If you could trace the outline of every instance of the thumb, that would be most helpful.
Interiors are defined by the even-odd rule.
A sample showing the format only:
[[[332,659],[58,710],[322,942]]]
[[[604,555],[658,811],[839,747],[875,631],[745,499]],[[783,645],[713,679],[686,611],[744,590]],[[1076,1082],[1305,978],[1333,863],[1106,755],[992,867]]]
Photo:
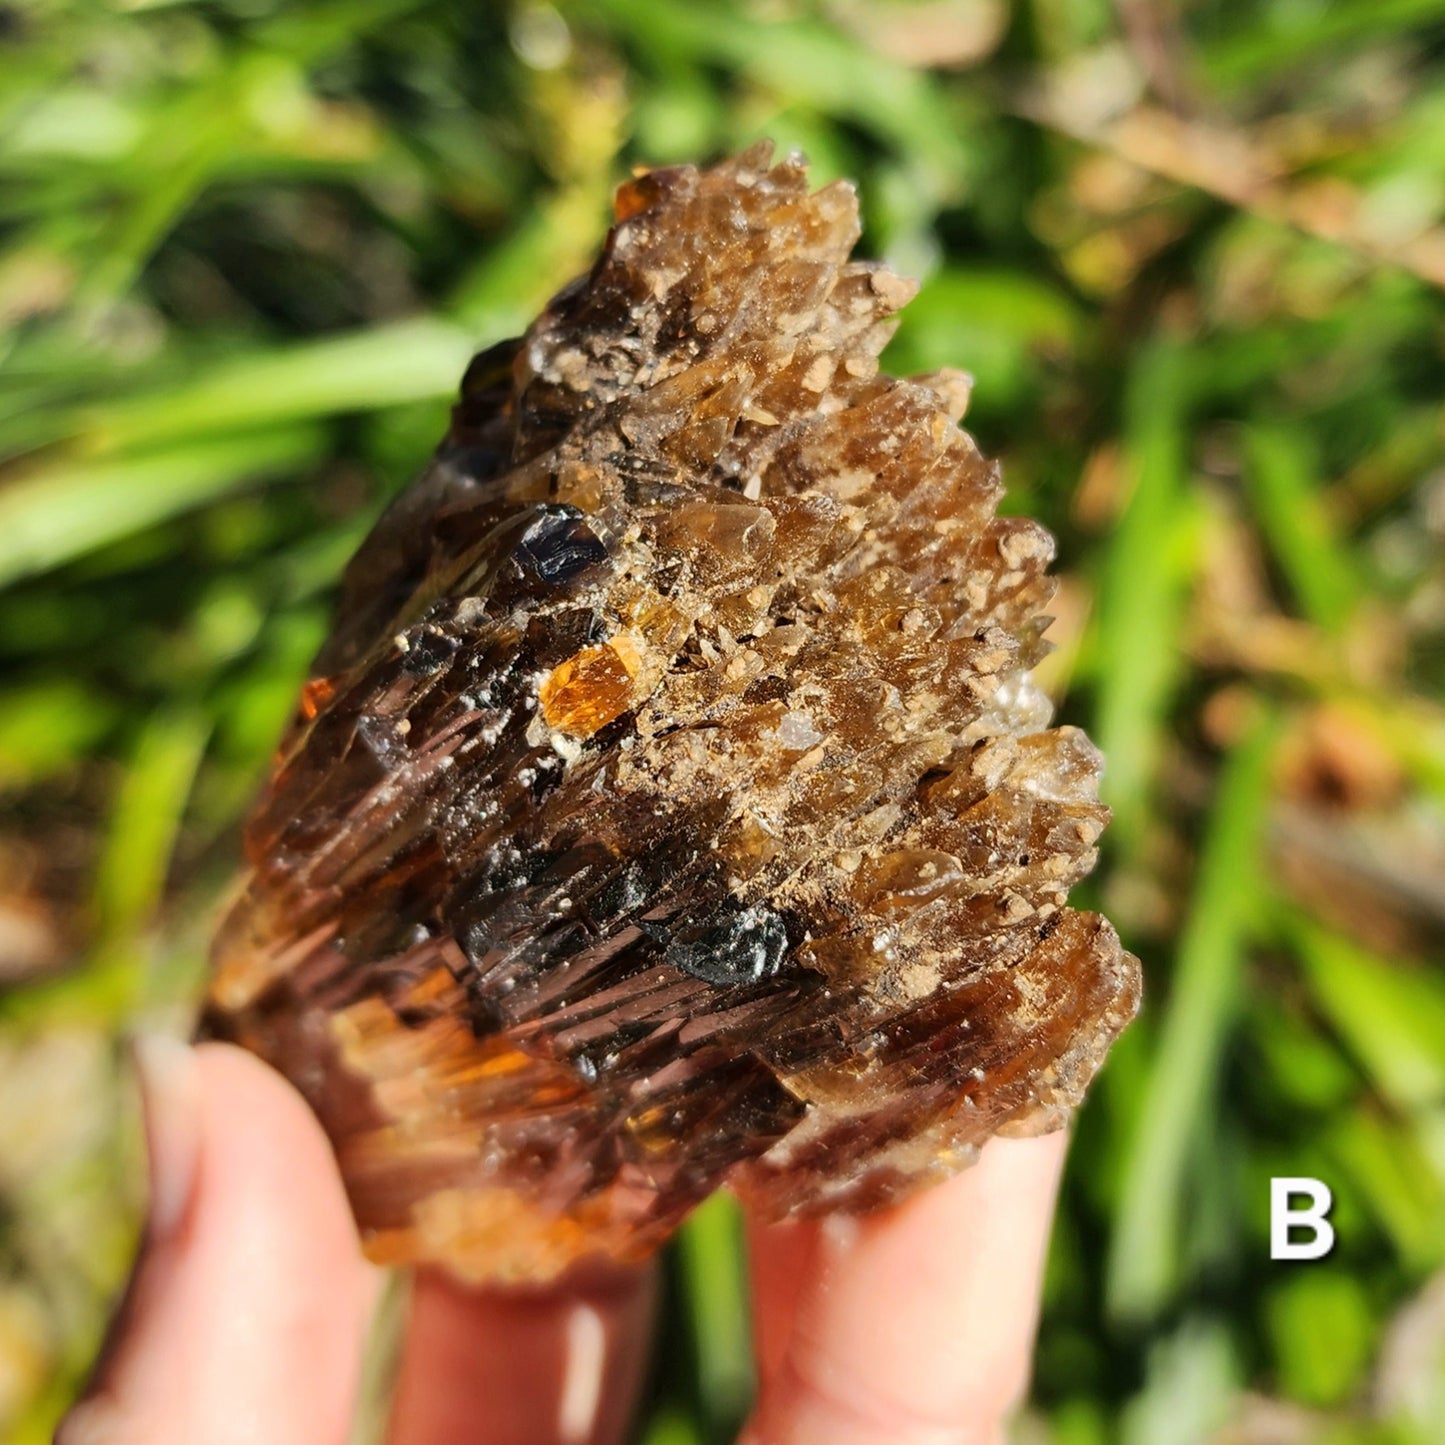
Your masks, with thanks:
[[[323,1445],[346,1440],[372,1290],[328,1143],[303,1100],[261,1061],[227,1044],[206,1044],[193,1049],[171,1040],[151,1037],[136,1045],[149,1155],[151,1212],[137,1265],[90,1387],[57,1431],[56,1445]]]

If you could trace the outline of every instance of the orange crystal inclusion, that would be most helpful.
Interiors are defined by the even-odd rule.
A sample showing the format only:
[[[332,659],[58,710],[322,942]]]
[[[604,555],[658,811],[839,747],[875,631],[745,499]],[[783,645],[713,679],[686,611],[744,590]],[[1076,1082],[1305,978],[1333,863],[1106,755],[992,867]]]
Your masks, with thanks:
[[[540,698],[544,719],[551,728],[578,738],[587,738],[623,714],[633,702],[639,661],[636,648],[627,637],[617,637],[606,643],[582,649],[553,670],[541,687]]]

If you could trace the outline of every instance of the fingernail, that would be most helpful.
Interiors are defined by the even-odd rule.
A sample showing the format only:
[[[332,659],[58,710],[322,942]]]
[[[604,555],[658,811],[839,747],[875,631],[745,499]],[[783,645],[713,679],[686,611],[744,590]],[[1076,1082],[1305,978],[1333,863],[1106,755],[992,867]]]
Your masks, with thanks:
[[[146,1231],[152,1243],[167,1239],[179,1229],[193,1196],[199,1153],[199,1085],[193,1052],[186,1044],[160,1034],[139,1034],[131,1040],[131,1051],[140,1085],[147,1145],[150,1204]]]

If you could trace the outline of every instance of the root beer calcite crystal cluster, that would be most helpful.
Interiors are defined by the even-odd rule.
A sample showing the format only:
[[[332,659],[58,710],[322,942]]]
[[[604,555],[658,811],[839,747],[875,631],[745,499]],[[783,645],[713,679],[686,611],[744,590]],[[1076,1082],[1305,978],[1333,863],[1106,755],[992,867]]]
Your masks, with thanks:
[[[592,272],[562,291],[525,336],[477,357],[435,460],[382,519],[348,570],[336,632],[321,654],[246,840],[251,873],[217,940],[206,1026],[259,1052],[297,1083],[330,1133],[370,1254],[381,1261],[440,1261],[473,1280],[540,1281],[593,1254],[631,1260],[652,1251],[708,1192],[728,1184],[767,1217],[872,1208],[959,1170],[992,1134],[1044,1131],[1061,1125],[1138,1003],[1138,968],[1104,919],[1067,908],[1066,891],[1089,871],[1107,814],[1096,798],[1099,756],[1080,731],[1055,727],[1028,671],[1041,654],[1052,539],[1033,522],[994,517],[1000,476],[957,424],[967,395],[961,372],[901,381],[879,374],[877,357],[913,287],[878,264],[849,260],[859,221],[849,185],[809,191],[802,163],[757,148],[714,168],[653,171],[620,189],[614,227]]]

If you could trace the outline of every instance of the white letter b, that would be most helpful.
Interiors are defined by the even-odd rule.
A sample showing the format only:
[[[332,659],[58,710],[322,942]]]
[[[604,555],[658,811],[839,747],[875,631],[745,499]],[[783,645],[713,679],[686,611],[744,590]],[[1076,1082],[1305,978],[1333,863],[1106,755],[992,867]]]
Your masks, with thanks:
[[[1313,1260],[1329,1255],[1335,1241],[1335,1231],[1327,1217],[1332,1205],[1332,1192],[1321,1180],[1307,1177],[1276,1177],[1271,1179],[1271,1258],[1278,1260]],[[1312,1230],[1312,1237],[1302,1242],[1290,1242],[1291,1227]],[[1291,1208],[1291,1196],[1306,1195],[1310,1202],[1307,1207]]]

